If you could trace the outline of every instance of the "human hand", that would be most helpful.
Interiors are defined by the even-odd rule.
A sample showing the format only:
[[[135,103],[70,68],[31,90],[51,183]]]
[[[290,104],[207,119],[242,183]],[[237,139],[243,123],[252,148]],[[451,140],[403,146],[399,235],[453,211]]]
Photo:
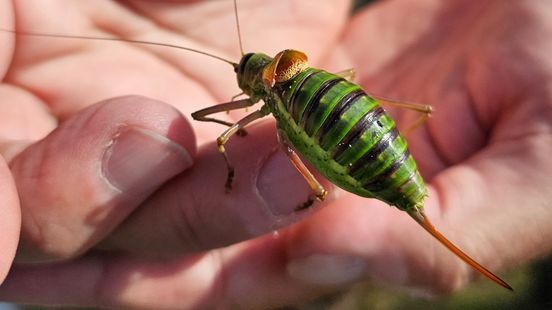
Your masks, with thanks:
[[[550,190],[552,166],[544,155],[550,151],[552,116],[550,93],[552,65],[547,56],[552,46],[541,40],[552,28],[549,18],[551,6],[538,1],[520,3],[513,1],[449,1],[441,6],[430,0],[407,4],[404,0],[381,4],[357,17],[345,39],[360,74],[359,81],[365,88],[389,97],[431,103],[437,112],[425,127],[409,136],[410,148],[425,178],[430,184],[430,196],[426,203],[426,209],[444,232],[481,263],[493,270],[514,266],[550,252],[552,232],[547,223],[552,217],[548,203],[552,194]],[[439,282],[443,291],[459,287],[473,277],[475,272],[457,260],[451,260],[442,248],[420,253],[420,249],[426,249],[430,246],[403,236],[412,236],[400,230],[393,230],[394,242],[386,243],[394,249],[379,249],[383,252],[396,252],[397,259],[406,261],[408,275],[403,283],[424,283],[427,288]],[[412,122],[416,116],[404,111],[392,111],[403,127]],[[367,33],[362,29],[374,29],[378,34]],[[378,41],[377,49],[367,43]],[[432,262],[431,270],[427,271],[428,261]]]
[[[183,295],[195,294],[194,298],[184,298],[192,305],[221,283],[220,274],[234,262],[221,251],[202,251],[256,237],[298,220],[309,212],[298,215],[291,211],[308,197],[308,186],[278,149],[272,123],[257,126],[247,139],[237,140],[229,145],[238,173],[232,194],[224,193],[225,167],[213,141],[222,127],[198,123],[194,130],[178,110],[185,114],[230,98],[237,90],[231,66],[202,56],[175,50],[118,43],[19,36],[15,47],[12,33],[2,33],[2,124],[2,154],[10,163],[11,173],[16,182],[23,214],[21,239],[15,265],[0,289],[1,299],[19,302],[161,307],[173,305],[186,306]],[[34,2],[19,1],[14,9],[4,2],[2,12],[15,12],[15,16],[5,16],[1,28],[32,32],[78,34],[106,37],[106,29],[122,36],[191,46],[225,55],[220,34],[203,44],[194,35],[184,36],[185,29],[196,29],[197,23],[172,26],[183,29],[171,31],[148,22],[128,7],[124,8],[113,2],[99,2],[90,7],[84,2],[49,2],[40,7]],[[149,294],[158,295],[163,284],[156,281],[155,288],[130,285],[128,276],[137,272],[158,278],[157,272],[149,273],[154,269],[175,274],[169,280],[188,283],[173,299],[161,301]],[[171,7],[187,22],[197,17],[209,15],[210,5],[206,3],[183,4]],[[2,234],[11,244],[6,244],[4,271],[9,267],[20,230],[6,225]],[[270,248],[258,248],[259,240],[227,250],[244,256],[270,253]],[[215,19],[218,26],[202,33],[234,32],[234,20]],[[154,6],[143,8],[153,22],[165,14],[156,4],[138,1],[136,5]],[[175,107],[142,97],[116,97],[125,94],[139,94],[161,99]],[[225,303],[216,296],[204,303]],[[75,278],[85,285],[74,291]],[[140,260],[149,256],[163,256],[160,260]],[[112,269],[102,276],[98,268]],[[230,3],[220,10],[232,11]],[[235,59],[238,53],[237,44],[233,44]],[[28,286],[29,281],[37,281],[38,286]],[[151,292],[140,297],[145,289]],[[131,253],[121,257],[120,252]]]
[[[235,139],[228,149],[235,158],[253,155],[254,161],[236,161],[237,171],[243,175],[229,197],[213,194],[217,180],[224,184],[225,168],[213,144],[201,147],[191,169],[185,165],[172,169],[160,164],[169,175],[150,183],[149,198],[133,196],[130,203],[121,197],[105,198],[105,191],[84,204],[75,182],[64,182],[48,189],[70,193],[80,204],[75,214],[68,214],[74,200],[59,210],[40,210],[45,225],[73,225],[69,238],[53,234],[47,248],[35,245],[20,251],[21,260],[72,258],[91,248],[103,248],[102,254],[91,252],[64,264],[16,267],[0,291],[4,299],[38,302],[122,306],[178,307],[209,305],[263,307],[302,301],[362,278],[381,278],[399,285],[430,286],[440,291],[459,287],[472,273],[399,212],[369,200],[342,193],[332,206],[281,233],[278,238],[264,237],[219,250],[200,252],[195,255],[155,261],[139,258],[146,255],[188,253],[255,236],[270,229],[271,220],[259,221],[253,212],[262,205],[241,182],[258,173],[258,162],[275,152],[271,123],[253,127],[247,139]],[[477,78],[468,92],[456,64],[466,64],[466,53],[454,54],[457,37],[444,35],[433,38],[424,35],[425,27],[440,29],[431,21],[409,20],[413,9],[433,17],[432,3],[419,3],[405,9],[405,3],[389,1],[356,17],[351,23],[344,24],[345,4],[328,5],[316,8],[330,13],[312,16],[309,4],[293,3],[297,20],[302,20],[301,27],[275,27],[287,24],[271,12],[286,11],[264,3],[256,9],[240,4],[240,12],[253,25],[261,25],[271,33],[249,32],[242,20],[247,50],[273,52],[291,47],[307,51],[314,66],[337,70],[355,65],[361,84],[376,94],[435,104],[437,111],[426,127],[412,134],[411,149],[432,186],[426,209],[440,228],[454,227],[458,234],[448,236],[493,270],[525,261],[549,250],[549,232],[544,234],[549,211],[528,200],[545,201],[543,188],[550,167],[525,162],[527,157],[536,159],[551,144],[537,143],[526,149],[521,142],[535,137],[526,125],[515,143],[509,144],[519,152],[504,157],[495,143],[508,140],[508,136],[496,135],[498,120],[491,117],[495,111],[506,111],[509,94],[487,93],[492,87],[478,88]],[[86,119],[81,108],[99,100],[126,93],[144,94],[173,104],[186,114],[236,93],[232,78],[212,73],[229,71],[198,56],[198,61],[187,62],[180,52],[155,50],[166,63],[151,56],[151,49],[86,42],[28,38],[5,80],[40,94],[58,119],[66,119],[47,140],[66,143],[55,155],[70,161],[75,152],[88,145],[97,157],[119,123],[131,121],[165,136],[195,155],[193,136],[181,115],[161,104],[132,98],[88,108],[104,110],[93,130],[68,125]],[[206,28],[196,29],[201,11],[190,12],[188,7],[166,11],[147,8],[153,20],[168,20],[166,28],[193,29],[204,35],[233,28],[229,5],[221,18],[211,18]],[[131,18],[122,23],[104,25],[110,14],[121,13],[109,3],[99,13],[86,11],[103,29],[117,29],[115,33],[137,33],[120,27],[135,27],[163,42],[170,36],[156,28],[149,28]],[[481,107],[497,104],[486,116],[490,118],[479,133],[476,129],[464,97],[476,88]],[[218,53],[235,48],[235,40],[230,35],[205,38]],[[221,127],[195,124],[199,143],[213,140]],[[48,57],[46,64],[28,66],[28,60],[43,59],[27,48],[38,41],[45,42],[38,55],[45,57],[57,52],[70,57]],[[53,20],[45,10],[39,10],[42,17],[26,16],[45,32],[69,33],[63,29],[41,27]],[[528,168],[536,185],[509,183],[520,176],[507,173],[517,163],[515,172],[525,174]],[[24,163],[25,155],[48,142],[29,145],[23,153],[6,152],[8,158]],[[401,30],[400,34],[382,36],[383,28],[363,23],[389,20],[389,32]],[[463,14],[474,13],[465,7],[447,21],[463,29]],[[472,24],[466,39],[478,39],[485,25]],[[421,55],[407,56],[413,45],[425,46]],[[293,207],[292,197],[280,194],[280,205]],[[88,135],[75,135],[75,127],[105,140],[85,139]],[[336,48],[334,42],[343,26],[347,34]],[[435,164],[436,149],[445,151],[441,164]],[[94,28],[76,28],[75,33],[95,34]],[[491,59],[493,43],[492,39],[482,55]],[[161,188],[161,184],[183,170],[189,170]],[[408,123],[409,113],[396,115],[401,123]],[[483,70],[475,56],[471,69]],[[500,182],[480,182],[497,174]],[[508,240],[523,238],[524,242],[515,247]],[[533,67],[530,71],[547,72],[545,65]],[[547,109],[536,115],[550,121]],[[23,202],[23,213],[36,210]],[[91,72],[96,78],[82,78],[82,72]],[[241,230],[238,223],[259,226]],[[520,200],[533,209],[518,209]],[[114,250],[133,253],[127,256],[115,255]],[[531,196],[517,194],[531,187]],[[436,135],[434,144],[429,144],[428,134]],[[189,217],[199,210],[201,221]],[[283,217],[286,223],[297,219],[292,215]],[[531,107],[546,107],[539,99]],[[162,115],[161,120],[148,118],[149,114]],[[457,128],[470,132],[470,141]],[[171,23],[172,14],[184,20]],[[93,212],[93,224],[84,221]],[[191,84],[188,73],[200,84]],[[514,35],[518,29],[501,30]],[[282,160],[276,167],[290,167]],[[482,248],[491,241],[496,248]],[[524,226],[530,218],[533,224],[529,229]],[[65,147],[75,142],[74,152]],[[503,16],[492,15],[497,24]],[[538,139],[550,139],[549,135],[538,135]],[[51,15],[61,12],[52,6]],[[296,186],[303,186],[295,174]],[[533,32],[545,25],[537,23]],[[159,300],[160,293],[171,295]],[[197,5],[199,11],[210,7]],[[522,48],[515,40],[511,46]],[[127,214],[139,207],[129,219]],[[90,156],[81,161],[90,164]],[[180,124],[170,131],[170,124]],[[182,31],[194,37],[195,32]],[[137,114],[129,113],[139,106]],[[66,174],[71,170],[57,168]]]

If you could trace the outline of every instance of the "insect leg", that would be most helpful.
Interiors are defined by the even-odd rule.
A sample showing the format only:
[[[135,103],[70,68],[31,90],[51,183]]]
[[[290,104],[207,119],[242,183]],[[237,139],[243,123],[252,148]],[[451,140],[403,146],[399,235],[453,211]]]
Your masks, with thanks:
[[[335,73],[335,74],[344,78],[348,80],[349,81],[354,81],[354,80],[356,76],[356,72],[354,68],[348,68],[350,69],[343,70]]]
[[[418,103],[404,102],[396,101],[388,99],[382,97],[374,96],[370,94],[370,96],[374,98],[382,104],[391,106],[401,108],[412,110],[418,112],[422,114],[409,126],[402,132],[406,135],[418,127],[426,122],[433,112],[433,109],[431,105],[420,104]]]
[[[312,190],[314,195],[310,195],[307,201],[296,208],[296,211],[300,211],[309,208],[313,204],[315,200],[322,201],[327,197],[328,192],[319,182],[314,176],[308,169],[294,150],[281,140],[284,151],[289,158],[294,166],[300,173],[304,178]]]
[[[237,123],[233,124],[217,138],[217,144],[219,152],[221,152],[225,160],[227,167],[228,174],[225,186],[228,192],[232,187],[232,183],[234,176],[234,169],[230,162],[224,147],[225,143],[229,140],[231,136],[242,131],[245,126],[250,123],[256,120],[265,116],[267,114],[259,110],[257,110],[238,121]]]
[[[235,100],[236,99],[241,96],[244,95],[244,92],[240,92],[242,93],[237,94],[232,97],[230,102],[234,102]]]
[[[216,113],[234,110],[244,108],[251,106],[256,103],[249,98],[236,101],[231,101],[226,103],[220,104],[203,109],[195,112],[191,114],[191,115],[194,120],[208,122],[213,122],[224,125],[229,126],[229,127],[234,125],[233,123],[211,117],[207,117],[208,115]],[[237,135],[244,136],[246,135],[245,130],[240,129]]]
[[[241,93],[235,95],[231,97],[230,103],[231,102],[237,101],[236,100],[236,99],[245,94],[243,93],[245,92],[241,92]],[[229,114],[230,110],[226,110],[226,114]],[[246,106],[245,108],[245,112],[247,112],[248,108]]]

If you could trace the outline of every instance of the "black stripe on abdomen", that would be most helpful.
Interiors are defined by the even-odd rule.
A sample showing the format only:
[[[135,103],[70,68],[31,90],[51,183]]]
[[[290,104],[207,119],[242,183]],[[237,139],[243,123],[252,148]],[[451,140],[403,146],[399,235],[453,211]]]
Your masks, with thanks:
[[[382,115],[385,113],[384,109],[377,105],[375,108],[366,113],[362,119],[357,122],[354,127],[350,130],[342,141],[338,145],[335,149],[332,155],[333,158],[336,159],[343,153],[352,145],[356,143],[357,141],[368,128],[372,126],[375,121]]]
[[[393,127],[390,131],[384,134],[378,142],[374,144],[370,150],[369,150],[351,165],[349,171],[350,175],[354,176],[362,173],[365,167],[372,164],[378,160],[378,156],[386,150],[395,140],[399,135],[399,133],[396,127]]]
[[[333,109],[321,127],[318,131],[317,135],[318,141],[322,141],[330,129],[338,123],[343,113],[347,111],[351,105],[352,105],[361,97],[365,95],[364,91],[361,89],[357,89],[359,90],[352,91],[343,97],[339,102]]]
[[[397,159],[388,167],[378,175],[364,183],[362,187],[371,191],[378,191],[384,189],[389,181],[391,176],[401,168],[409,158],[410,154],[408,149],[401,154],[401,156]]]
[[[312,113],[319,104],[321,99],[332,87],[336,85],[340,82],[345,80],[340,77],[339,78],[331,79],[324,81],[320,86],[315,92],[309,101],[301,118],[300,124],[304,127],[310,117]],[[297,90],[300,91],[302,90]]]

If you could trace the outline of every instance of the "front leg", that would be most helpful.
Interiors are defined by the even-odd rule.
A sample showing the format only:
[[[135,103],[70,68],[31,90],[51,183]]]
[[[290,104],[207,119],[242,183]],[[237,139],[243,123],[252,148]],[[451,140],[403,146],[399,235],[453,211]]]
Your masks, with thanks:
[[[236,101],[232,101],[212,106],[206,108],[192,113],[191,115],[194,120],[208,122],[213,122],[231,127],[235,124],[229,122],[208,116],[209,115],[221,112],[227,112],[233,110],[250,107],[256,103],[250,98],[240,100]],[[245,130],[241,129],[236,133],[240,136],[246,135]]]
[[[267,115],[262,110],[258,110],[243,118],[236,123],[232,125],[217,138],[217,143],[218,149],[224,157],[227,167],[228,175],[227,173],[227,178],[225,186],[228,193],[232,188],[232,184],[235,172],[233,166],[232,166],[228,157],[224,146],[231,136],[242,131],[245,126],[254,121]]]

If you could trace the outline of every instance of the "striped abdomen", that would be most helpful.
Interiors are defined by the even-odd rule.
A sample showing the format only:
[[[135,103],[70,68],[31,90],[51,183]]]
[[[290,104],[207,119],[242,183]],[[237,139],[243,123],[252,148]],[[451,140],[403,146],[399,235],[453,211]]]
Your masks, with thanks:
[[[274,112],[282,136],[306,159],[321,173],[335,184],[358,195],[369,197],[375,197],[405,210],[421,204],[426,192],[424,183],[416,168],[416,164],[408,150],[406,141],[399,133],[393,121],[372,97],[367,96],[360,86],[350,82],[339,76],[318,69],[308,68],[286,83],[274,88],[281,100]]]

